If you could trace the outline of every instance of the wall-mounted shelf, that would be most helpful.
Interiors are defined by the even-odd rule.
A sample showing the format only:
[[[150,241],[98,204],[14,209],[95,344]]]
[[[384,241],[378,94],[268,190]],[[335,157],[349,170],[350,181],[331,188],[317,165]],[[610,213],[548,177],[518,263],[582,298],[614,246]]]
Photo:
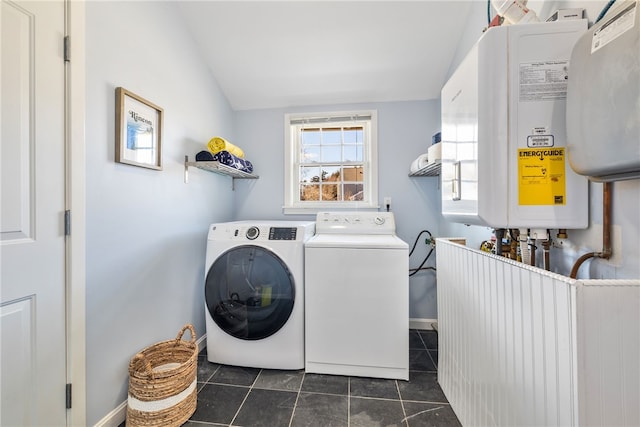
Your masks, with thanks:
[[[431,163],[424,167],[416,171],[409,174],[410,177],[434,176],[440,175],[441,165],[440,161],[436,161],[438,162]]]
[[[211,172],[232,177],[232,189],[235,189],[235,179],[257,179],[260,177],[228,166],[216,161],[189,161],[188,156],[185,156],[184,171],[184,182],[188,184],[188,169],[190,166]]]

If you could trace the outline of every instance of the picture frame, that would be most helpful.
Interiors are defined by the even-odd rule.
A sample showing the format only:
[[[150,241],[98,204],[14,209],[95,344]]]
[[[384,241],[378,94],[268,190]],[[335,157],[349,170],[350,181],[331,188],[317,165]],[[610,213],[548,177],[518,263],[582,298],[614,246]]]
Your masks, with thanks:
[[[116,87],[116,97],[115,162],[157,170],[162,170],[163,109],[147,100],[121,87]]]

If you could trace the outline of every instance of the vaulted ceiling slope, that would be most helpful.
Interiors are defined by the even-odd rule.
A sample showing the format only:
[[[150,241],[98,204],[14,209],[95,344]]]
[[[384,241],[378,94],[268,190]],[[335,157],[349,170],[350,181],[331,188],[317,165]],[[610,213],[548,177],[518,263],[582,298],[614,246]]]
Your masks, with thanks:
[[[242,110],[350,103],[437,99],[466,23],[470,1],[397,1],[237,1],[180,1],[178,7],[203,57],[234,110]]]

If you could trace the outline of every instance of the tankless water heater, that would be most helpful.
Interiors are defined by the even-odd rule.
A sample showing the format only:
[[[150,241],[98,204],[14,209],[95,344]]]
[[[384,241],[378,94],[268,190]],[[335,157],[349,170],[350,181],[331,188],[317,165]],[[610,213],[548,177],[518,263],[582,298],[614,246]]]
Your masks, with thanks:
[[[572,171],[567,160],[565,113],[569,59],[575,42],[587,29],[587,20],[569,20],[554,22],[492,27],[480,38],[442,89],[442,150],[441,173],[442,211],[444,217],[455,222],[503,228],[586,228],[588,224],[588,180]]]

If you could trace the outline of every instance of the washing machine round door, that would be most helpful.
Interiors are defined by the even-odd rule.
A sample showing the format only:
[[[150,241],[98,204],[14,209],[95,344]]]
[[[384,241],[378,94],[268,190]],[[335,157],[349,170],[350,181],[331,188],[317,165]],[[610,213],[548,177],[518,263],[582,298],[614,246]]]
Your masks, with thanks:
[[[237,338],[247,340],[259,340],[271,336],[284,326],[292,313],[295,299],[295,286],[293,277],[284,262],[274,253],[264,248],[253,245],[244,245],[230,249],[217,258],[208,271],[205,284],[205,297],[207,309],[215,323],[225,332]]]

